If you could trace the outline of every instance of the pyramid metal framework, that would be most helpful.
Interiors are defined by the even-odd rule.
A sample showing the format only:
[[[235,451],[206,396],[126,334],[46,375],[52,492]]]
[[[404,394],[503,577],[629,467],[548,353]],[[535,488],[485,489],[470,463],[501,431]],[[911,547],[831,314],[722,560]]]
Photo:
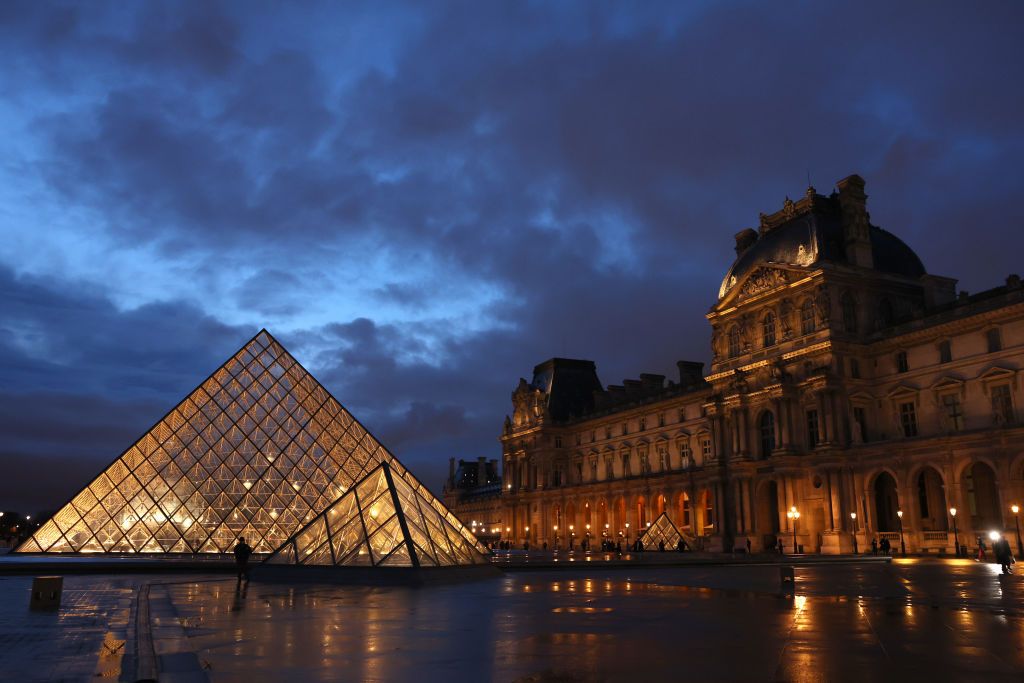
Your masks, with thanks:
[[[678,542],[683,539],[682,535],[666,513],[662,512],[645,531],[641,536],[640,540],[645,550],[656,550],[659,546],[659,542],[664,542],[666,550],[675,550],[678,546]]]
[[[140,438],[19,547],[15,552],[226,553],[243,536],[258,554],[273,551],[383,462],[389,462],[408,482],[417,480],[265,330],[261,331]],[[452,524],[468,542],[476,543],[471,533],[446,510]],[[431,495],[416,482],[423,495]]]
[[[351,489],[280,547],[266,562],[272,564],[359,566],[395,566],[408,567],[486,564],[487,560],[474,540],[458,529],[459,522],[443,505],[405,472],[383,461]]]

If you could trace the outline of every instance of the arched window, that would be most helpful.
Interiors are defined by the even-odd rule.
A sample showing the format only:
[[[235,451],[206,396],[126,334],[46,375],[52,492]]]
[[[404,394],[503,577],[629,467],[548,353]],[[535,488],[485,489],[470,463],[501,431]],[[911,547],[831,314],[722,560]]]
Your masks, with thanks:
[[[843,320],[844,330],[849,333],[856,333],[858,325],[857,322],[857,314],[856,303],[852,295],[848,292],[845,292],[841,299],[842,316]]]
[[[732,327],[728,334],[728,350],[729,356],[731,359],[740,355],[740,333],[738,327]]]
[[[801,331],[804,335],[813,333],[816,328],[813,302],[809,299],[802,304],[800,313],[801,317]]]
[[[775,422],[773,412],[765,410],[762,414],[759,421],[760,437],[761,457],[766,458],[770,456],[776,445],[775,438]]]
[[[776,321],[774,313],[768,311],[763,320],[763,347],[768,348],[774,346],[776,342]]]
[[[893,324],[894,316],[893,307],[891,302],[886,298],[882,298],[879,304],[879,323],[882,328],[888,327]]]

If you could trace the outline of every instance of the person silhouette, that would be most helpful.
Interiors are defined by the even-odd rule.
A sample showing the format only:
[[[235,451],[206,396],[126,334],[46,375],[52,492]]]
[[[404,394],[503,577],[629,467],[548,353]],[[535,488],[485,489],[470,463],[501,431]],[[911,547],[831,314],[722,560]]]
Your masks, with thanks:
[[[246,542],[245,537],[240,537],[238,543],[234,548],[234,553],[236,565],[238,583],[241,584],[244,575],[245,583],[249,582],[248,562],[253,550]]]

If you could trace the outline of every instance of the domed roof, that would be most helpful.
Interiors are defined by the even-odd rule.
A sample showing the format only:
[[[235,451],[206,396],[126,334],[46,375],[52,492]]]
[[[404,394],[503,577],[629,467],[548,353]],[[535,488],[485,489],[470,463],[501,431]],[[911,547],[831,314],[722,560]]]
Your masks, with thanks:
[[[719,300],[732,288],[758,267],[769,265],[809,266],[822,261],[849,264],[845,251],[843,231],[838,211],[810,211],[763,232],[754,242],[754,232],[749,230],[752,244],[737,257],[723,280],[719,294]],[[916,279],[926,274],[925,268],[916,253],[900,239],[891,233],[875,226],[869,226],[874,270]]]

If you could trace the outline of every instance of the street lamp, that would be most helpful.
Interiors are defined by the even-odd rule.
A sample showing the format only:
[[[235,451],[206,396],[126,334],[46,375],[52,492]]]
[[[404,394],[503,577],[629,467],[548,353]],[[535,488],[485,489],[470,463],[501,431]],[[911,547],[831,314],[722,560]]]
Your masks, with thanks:
[[[1020,507],[1015,504],[1011,506],[1011,510],[1015,516],[1015,521],[1017,537],[1018,555],[1024,557],[1024,544],[1022,544],[1020,529],[1019,517]],[[1,512],[0,516],[2,516]]]
[[[853,551],[856,556],[859,552],[858,550],[857,531],[857,512],[851,512],[850,515],[853,525]]]
[[[793,534],[793,540],[794,554],[798,553],[797,544],[797,521],[800,517],[800,513],[794,505],[787,513],[787,518],[791,519],[791,523]]]
[[[554,536],[555,546],[554,550],[557,551],[558,549],[558,539],[559,541],[558,532],[558,526],[557,524],[553,526]]]
[[[901,544],[901,553],[905,558],[906,550],[904,538],[902,519],[903,517],[903,510],[897,510],[897,514],[899,522],[899,528]]]
[[[626,522],[625,524],[626,536],[626,543],[627,547],[631,547],[629,545],[629,535],[630,523]],[[1024,555],[1024,554],[1020,553],[1018,553],[1023,555]]]
[[[957,510],[955,507],[951,507],[949,510],[951,517],[952,515],[953,520],[955,543],[955,552],[957,557],[960,557],[961,553],[961,548],[959,543],[958,534],[957,524],[956,522]]]

